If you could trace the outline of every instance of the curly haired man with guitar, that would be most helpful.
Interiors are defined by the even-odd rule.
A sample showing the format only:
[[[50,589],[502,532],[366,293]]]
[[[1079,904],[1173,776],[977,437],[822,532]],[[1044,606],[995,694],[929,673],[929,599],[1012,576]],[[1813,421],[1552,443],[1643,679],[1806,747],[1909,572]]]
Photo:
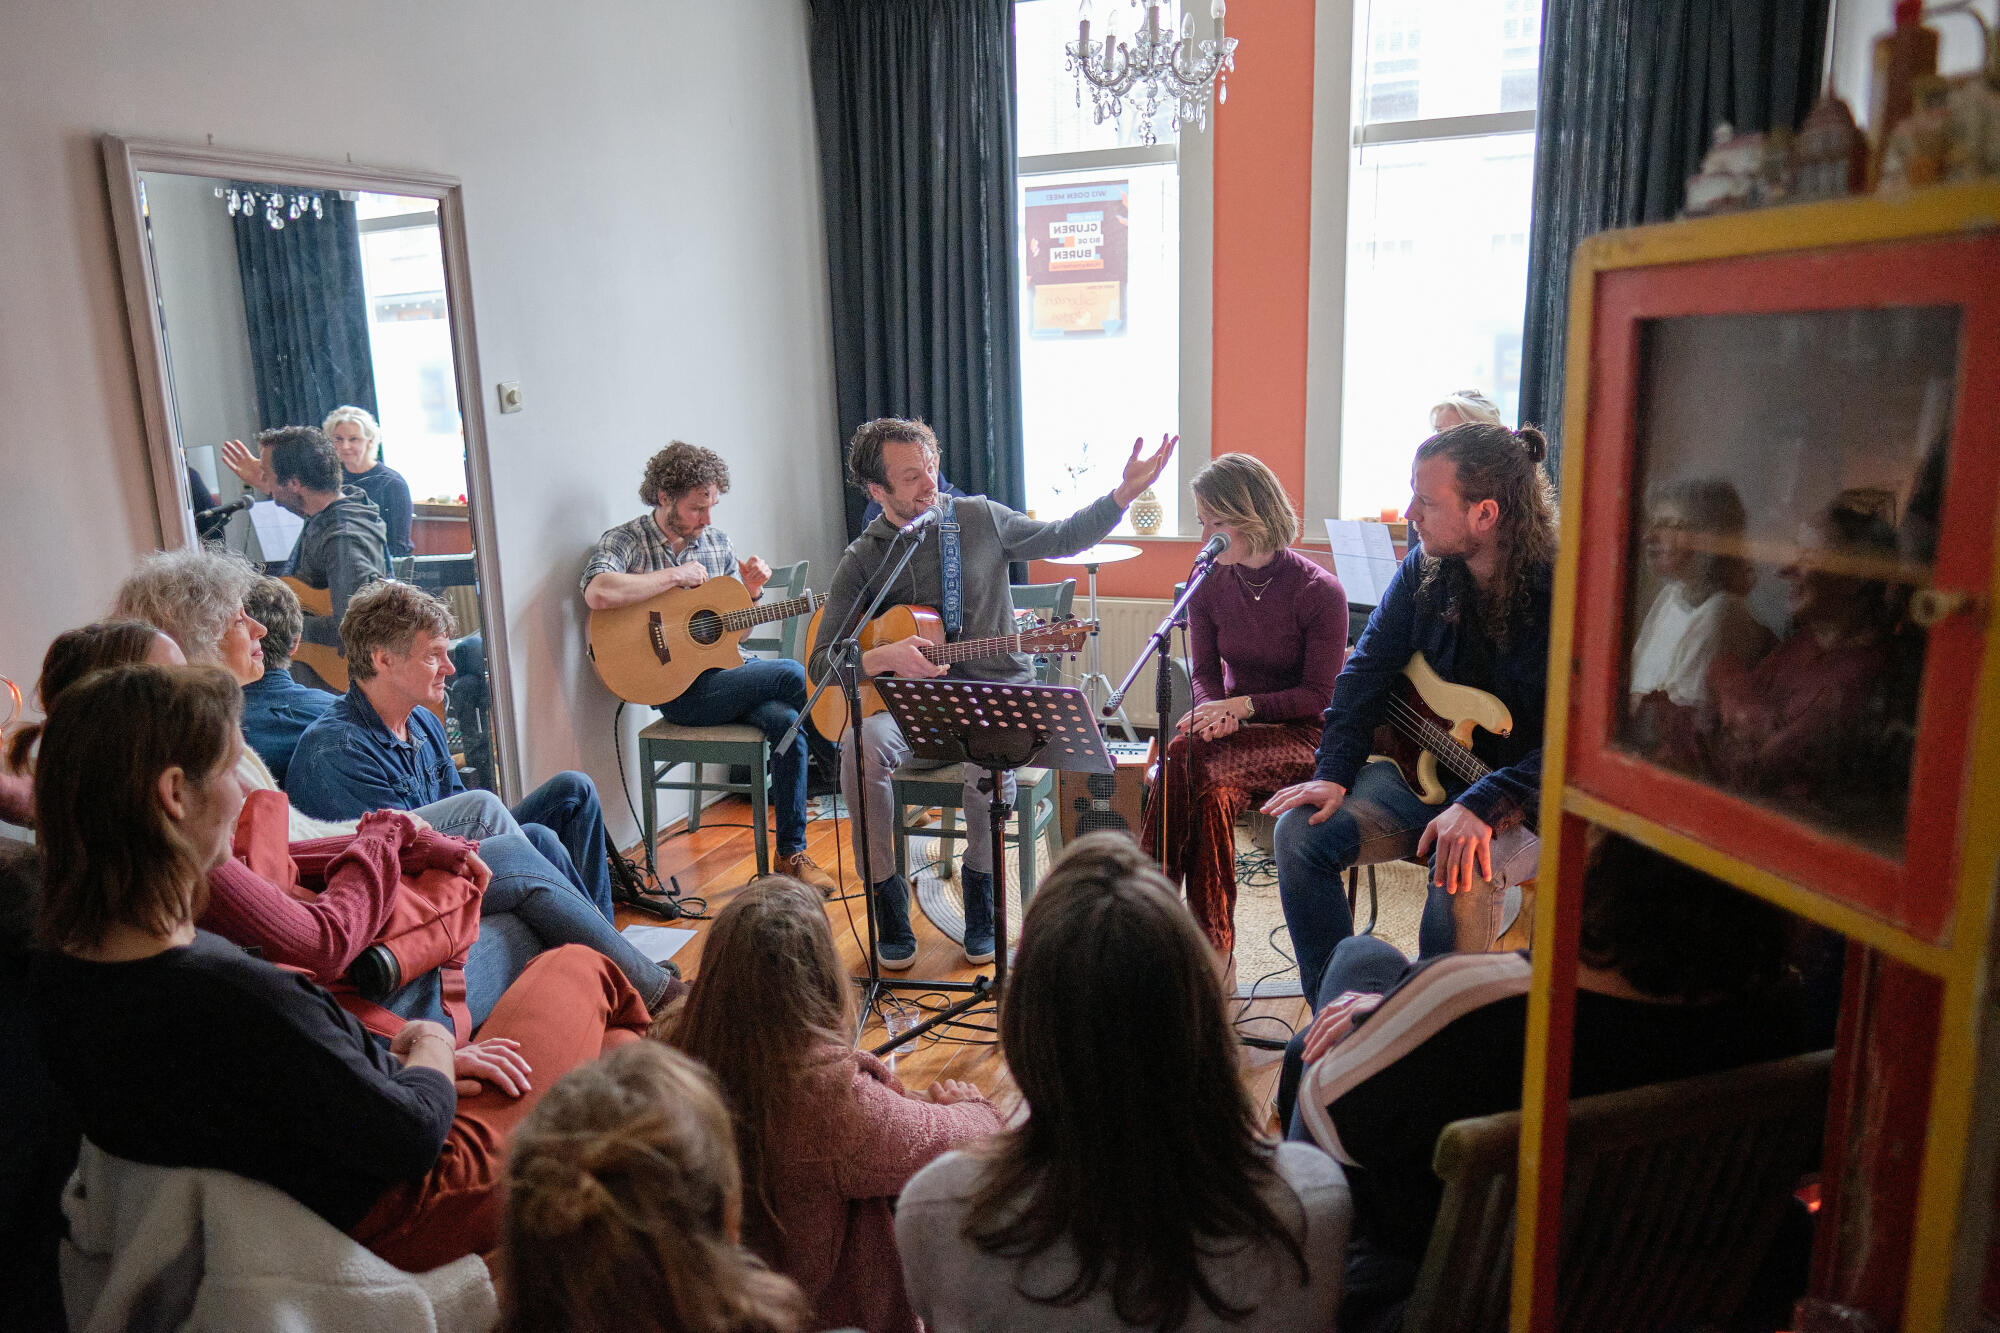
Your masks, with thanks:
[[[1282,904],[1298,958],[1303,992],[1316,1008],[1344,972],[1335,950],[1354,930],[1341,879],[1351,866],[1414,856],[1431,858],[1431,887],[1420,930],[1420,955],[1490,949],[1500,932],[1505,889],[1535,874],[1548,635],[1556,533],[1553,491],[1540,466],[1547,444],[1538,429],[1471,422],[1432,435],[1416,451],[1407,516],[1414,541],[1334,686],[1311,780],[1282,789],[1262,808],[1281,817],[1274,837]]]
[[[946,649],[914,633],[870,648],[863,634],[862,674],[1020,682],[1032,680],[1031,661],[1022,653],[1008,576],[1008,562],[1074,554],[1107,537],[1124,511],[1164,471],[1178,437],[1164,437],[1157,452],[1144,456],[1137,440],[1116,489],[1066,519],[1043,523],[983,496],[943,499],[939,494],[937,441],[929,426],[918,420],[883,418],[862,424],[850,441],[846,462],[849,482],[883,507],[882,512],[845,551],[816,622],[811,657],[813,679],[825,674],[825,656],[849,619],[870,599],[898,529],[939,511],[883,605],[939,608]],[[968,774],[960,804],[968,827],[961,887],[964,897],[966,958],[976,964],[992,960],[994,949],[992,857],[987,794],[978,789],[978,772]],[[865,717],[858,732],[867,751],[869,860],[876,874],[894,865],[891,774],[912,755],[892,716],[876,711]],[[913,964],[917,948],[909,917],[910,885],[893,871],[872,885],[880,928],[876,955],[883,968],[902,971]],[[849,809],[857,808],[856,750],[843,732],[842,782]],[[990,652],[970,646],[991,639]]]
[[[610,649],[599,641],[596,613],[641,606],[672,590],[700,588],[712,579],[741,581],[736,601],[758,601],[773,571],[755,555],[739,560],[728,537],[711,523],[712,510],[731,485],[728,466],[716,452],[676,440],[649,459],[638,494],[651,511],[601,534],[581,575],[580,588],[593,617],[592,651],[604,676]],[[803,668],[795,661],[750,658],[736,653],[741,659],[705,669],[673,697],[632,699],[657,705],[662,718],[681,727],[741,723],[756,726],[774,743],[789,730],[808,696]],[[797,743],[782,753],[773,750],[769,767],[778,838],[773,869],[831,894],[836,885],[806,852],[807,746]],[[745,607],[730,615],[710,615],[720,631],[728,621],[778,618],[745,613]],[[670,656],[672,645],[662,636],[653,644],[662,660]]]

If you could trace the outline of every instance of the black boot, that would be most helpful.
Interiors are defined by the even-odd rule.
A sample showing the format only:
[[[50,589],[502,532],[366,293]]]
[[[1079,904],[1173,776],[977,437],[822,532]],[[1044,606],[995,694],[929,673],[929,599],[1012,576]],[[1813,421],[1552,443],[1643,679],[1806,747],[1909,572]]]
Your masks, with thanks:
[[[959,873],[962,896],[964,921],[963,951],[967,962],[974,965],[990,962],[995,957],[994,879],[992,873],[971,870],[961,867]]]
[[[891,971],[906,970],[913,965],[916,954],[916,942],[909,915],[910,886],[902,875],[897,874],[877,883],[873,890],[877,923],[876,957],[881,968]]]

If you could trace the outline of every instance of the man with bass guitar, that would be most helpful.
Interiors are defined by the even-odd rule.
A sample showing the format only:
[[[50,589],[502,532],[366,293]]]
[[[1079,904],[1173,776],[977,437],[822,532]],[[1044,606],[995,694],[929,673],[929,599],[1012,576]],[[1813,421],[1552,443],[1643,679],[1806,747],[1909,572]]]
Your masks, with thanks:
[[[1412,545],[1334,686],[1312,780],[1282,789],[1262,808],[1281,818],[1274,836],[1282,905],[1297,955],[1304,996],[1316,1002],[1341,968],[1328,969],[1338,945],[1354,931],[1342,881],[1348,867],[1412,856],[1431,858],[1430,891],[1420,930],[1420,955],[1490,949],[1500,932],[1505,889],[1535,875],[1545,687],[1556,527],[1553,491],[1541,468],[1547,445],[1539,430],[1471,422],[1432,435],[1416,451],[1408,516]],[[1378,728],[1423,731],[1438,749],[1450,750],[1450,739],[1421,723],[1405,674],[1491,700],[1489,717],[1512,715],[1506,735],[1486,733],[1434,762],[1449,772],[1424,799],[1415,765],[1371,760]]]
[[[649,459],[638,494],[652,511],[602,533],[579,579],[585,603],[594,612],[641,603],[671,589],[698,587],[712,577],[737,578],[755,601],[773,572],[767,562],[754,555],[739,561],[726,534],[711,524],[712,510],[731,485],[728,466],[715,451],[676,440]],[[680,726],[705,726],[740,723],[756,726],[774,743],[788,732],[808,697],[804,669],[792,660],[746,657],[740,665],[704,671],[680,696],[657,706],[663,719]],[[772,753],[769,768],[778,839],[773,871],[801,880],[830,895],[837,886],[806,852],[807,748],[803,743]]]
[[[849,547],[836,569],[812,646],[812,677],[825,675],[828,650],[853,616],[871,600],[899,529],[932,514],[911,560],[882,605],[918,605],[940,610],[947,642],[1009,636],[1016,631],[1008,562],[1072,555],[1107,537],[1127,507],[1163,473],[1178,437],[1164,437],[1158,450],[1146,457],[1136,440],[1117,488],[1064,520],[1040,522],[981,495],[946,499],[939,494],[937,441],[929,426],[918,420],[882,418],[861,425],[850,441],[847,458],[848,481],[882,507],[882,512]],[[886,970],[906,970],[915,960],[916,944],[909,917],[910,886],[894,867],[891,774],[912,755],[892,717],[882,711],[864,718],[859,737],[867,749],[868,850],[879,926],[877,959]],[[960,883],[964,901],[966,958],[975,964],[991,960],[994,950],[992,857],[987,794],[978,789],[979,772],[968,773],[960,804],[968,829]],[[1029,682],[1032,662],[1021,653],[1003,653],[946,667],[924,656],[925,639],[911,636],[863,651],[862,674],[930,678],[948,674],[970,680]],[[842,740],[842,786],[850,810],[858,806],[855,752],[851,727]],[[1006,800],[1014,800],[1010,774]]]

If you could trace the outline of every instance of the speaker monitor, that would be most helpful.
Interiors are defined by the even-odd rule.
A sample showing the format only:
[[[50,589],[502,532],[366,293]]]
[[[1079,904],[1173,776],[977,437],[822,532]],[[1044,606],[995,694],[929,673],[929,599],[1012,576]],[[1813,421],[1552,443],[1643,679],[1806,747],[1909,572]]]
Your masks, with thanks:
[[[1107,742],[1116,767],[1112,775],[1063,771],[1058,774],[1058,800],[1060,824],[1065,842],[1088,833],[1107,830],[1123,832],[1137,840],[1142,826],[1145,789],[1146,744],[1125,742]]]

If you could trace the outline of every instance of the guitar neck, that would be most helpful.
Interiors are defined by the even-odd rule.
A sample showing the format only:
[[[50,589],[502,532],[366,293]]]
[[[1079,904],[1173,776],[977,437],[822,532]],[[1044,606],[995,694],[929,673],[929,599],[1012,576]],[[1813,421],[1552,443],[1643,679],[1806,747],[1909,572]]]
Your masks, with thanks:
[[[926,645],[921,650],[926,659],[940,665],[946,665],[1024,651],[1022,634],[1016,634],[953,642],[940,645]]]
[[[1491,773],[1492,769],[1445,728],[1402,700],[1392,698],[1389,721],[1393,727],[1429,753],[1433,754],[1444,767],[1468,784],[1475,783]]]
[[[817,599],[813,593],[808,592],[800,597],[768,605],[761,605],[730,613],[722,617],[726,629],[733,631],[745,630],[760,624],[808,614],[814,611]]]

